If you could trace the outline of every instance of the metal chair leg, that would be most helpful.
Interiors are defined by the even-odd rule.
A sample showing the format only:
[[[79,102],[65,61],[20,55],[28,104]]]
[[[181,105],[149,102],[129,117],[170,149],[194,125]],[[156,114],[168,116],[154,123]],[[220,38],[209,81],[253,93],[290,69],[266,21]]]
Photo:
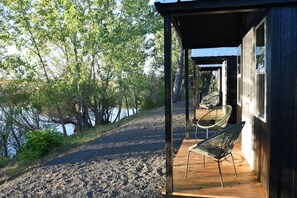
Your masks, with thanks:
[[[199,133],[200,133],[198,129],[198,124],[197,126],[198,122],[198,120],[196,124],[195,137],[195,141],[197,137],[197,132],[198,134],[199,137]]]
[[[237,173],[234,161],[233,154],[231,153],[232,160],[235,173],[235,174],[237,178]]]
[[[187,178],[188,172],[188,163],[190,154],[190,150],[189,149],[187,156],[186,165],[185,174],[185,178]]]
[[[218,165],[220,176],[221,186],[224,187],[222,175],[220,166],[220,162],[218,159]]]

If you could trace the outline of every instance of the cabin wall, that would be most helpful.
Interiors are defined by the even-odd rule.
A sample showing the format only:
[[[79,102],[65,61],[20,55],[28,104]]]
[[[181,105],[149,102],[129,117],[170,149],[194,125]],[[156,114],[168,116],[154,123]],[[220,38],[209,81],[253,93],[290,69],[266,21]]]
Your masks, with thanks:
[[[260,119],[253,114],[252,127],[252,147],[254,155],[254,159],[253,168],[267,193],[267,197],[297,197],[297,136],[297,72],[297,7],[273,7],[268,10],[256,13],[246,15],[243,32],[246,33],[256,26],[265,16],[266,20],[266,88],[266,119]],[[247,119],[243,109],[245,104],[241,104],[244,106],[238,106],[237,112],[238,120]],[[251,94],[255,93],[255,83],[252,89]]]
[[[269,192],[269,197],[297,197],[297,186],[296,182],[297,174],[296,172],[297,168],[297,132],[296,128],[297,118],[296,114],[297,96],[297,55],[297,7],[275,7],[270,9],[267,15],[267,23],[268,37],[267,54],[268,56],[267,61],[268,65],[267,70],[267,89],[268,93],[267,97],[268,131],[270,131],[270,157]]]
[[[297,36],[297,7],[275,7],[268,10],[246,14],[243,24],[242,33],[243,39],[248,32],[256,26],[262,21],[265,16],[266,20],[266,84],[266,119],[261,119],[254,115],[252,121],[252,140],[251,144],[254,155],[254,161],[252,165],[266,192],[268,197],[297,197],[297,127]],[[244,112],[243,108],[245,104],[237,105],[237,122],[247,118]],[[253,95],[256,88],[254,83],[250,92]],[[247,71],[244,67],[245,72],[250,71],[254,73],[253,69]],[[247,61],[244,66],[250,65]],[[244,58],[247,59],[246,55],[251,53],[247,53]],[[253,96],[254,103],[256,98]],[[251,110],[249,114],[253,114]]]
[[[241,105],[238,105],[237,103],[236,112],[236,121],[237,123],[242,121],[242,109]]]
[[[243,47],[242,60],[243,67],[242,70],[242,84],[243,94],[241,98],[242,100],[242,104],[237,106],[237,120],[239,121],[243,120],[248,121],[246,125],[243,130],[243,134],[242,139],[243,150],[246,150],[247,156],[246,156],[250,161],[250,166],[252,167],[263,186],[268,196],[269,188],[270,148],[270,137],[269,124],[266,119],[266,121],[255,116],[256,96],[256,75],[255,48],[255,39],[254,28],[262,21],[265,16],[266,11],[262,11],[246,14],[245,19],[243,23],[242,33],[244,33],[243,38],[242,49]],[[251,142],[246,142],[247,140]],[[267,118],[267,112],[266,115]]]
[[[269,170],[270,164],[269,166],[270,160],[270,133],[269,129],[268,124],[264,122],[257,117],[254,117],[254,155],[255,153],[254,169],[258,178],[259,178],[264,188],[266,193],[268,194],[269,188]]]
[[[234,58],[230,59],[232,58],[227,59],[227,71],[228,69],[227,76],[227,104],[231,105],[232,107],[232,113],[229,119],[229,123],[231,124],[235,124],[237,120],[237,82],[237,74],[236,70],[237,62],[235,56]]]

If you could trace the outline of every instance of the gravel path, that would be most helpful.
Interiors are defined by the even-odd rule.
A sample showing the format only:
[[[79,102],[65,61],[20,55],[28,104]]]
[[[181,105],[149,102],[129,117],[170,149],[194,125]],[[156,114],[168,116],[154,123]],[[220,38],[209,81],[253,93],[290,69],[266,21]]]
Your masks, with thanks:
[[[114,130],[104,134],[103,136],[80,147],[68,153],[9,182],[5,183],[0,186],[0,191],[3,197],[161,197],[161,190],[165,181],[165,154],[164,150],[165,146],[164,129],[164,108],[159,108],[152,111],[147,115],[136,119]],[[184,103],[178,103],[174,105],[173,125],[174,143],[174,150],[177,151],[184,136],[184,126],[185,122]]]

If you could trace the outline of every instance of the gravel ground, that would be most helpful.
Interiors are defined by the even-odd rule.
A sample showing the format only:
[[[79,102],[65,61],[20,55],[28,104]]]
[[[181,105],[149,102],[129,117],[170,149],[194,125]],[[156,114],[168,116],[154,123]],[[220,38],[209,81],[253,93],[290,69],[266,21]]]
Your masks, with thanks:
[[[165,154],[164,150],[165,146],[164,129],[164,108],[159,108],[150,112],[149,114],[136,119],[116,129],[104,134],[103,136],[59,157],[12,180],[0,186],[2,197],[161,197],[161,190],[165,181]],[[184,103],[178,103],[174,105],[173,126],[174,142],[174,151],[177,151],[184,136],[185,115],[184,107]]]

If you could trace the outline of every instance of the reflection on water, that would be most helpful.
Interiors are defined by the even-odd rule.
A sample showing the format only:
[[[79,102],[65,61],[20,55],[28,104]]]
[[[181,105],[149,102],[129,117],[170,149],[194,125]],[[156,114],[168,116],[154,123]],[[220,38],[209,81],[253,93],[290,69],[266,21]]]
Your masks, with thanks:
[[[66,131],[68,136],[74,134],[74,132],[75,126],[72,124],[67,124],[65,125]],[[114,122],[116,117],[118,113],[118,108],[114,108],[110,117],[110,121],[113,122]],[[124,109],[121,110],[121,112],[120,119],[124,119],[123,118],[128,116],[128,110],[124,108]],[[56,129],[62,133],[63,133],[62,125],[59,125],[55,127]],[[129,114],[130,116],[133,115],[133,109],[129,109]],[[91,120],[93,125],[95,124],[95,120],[94,117],[91,117]]]
[[[16,154],[16,150],[13,145],[14,140],[11,135],[10,137],[9,135],[8,148],[8,152],[11,157],[15,155]],[[63,133],[62,125],[53,123],[49,125],[48,126],[48,122],[46,122],[46,125],[42,123],[41,124],[39,124],[45,128],[51,127],[49,128],[54,128]],[[73,134],[74,134],[74,132],[75,126],[72,124],[66,124],[65,126],[68,137],[69,136]],[[110,121],[113,123],[118,113],[118,108],[114,108],[110,117]],[[128,112],[125,108],[121,110],[121,112],[120,119],[124,119],[123,118],[128,116]],[[133,110],[131,109],[129,109],[129,114],[130,116],[133,115]],[[92,124],[94,125],[95,123],[94,117],[91,117]],[[43,120],[48,120],[45,118],[43,118]],[[1,112],[0,110],[0,114],[1,116]],[[0,123],[1,125],[1,121]]]

